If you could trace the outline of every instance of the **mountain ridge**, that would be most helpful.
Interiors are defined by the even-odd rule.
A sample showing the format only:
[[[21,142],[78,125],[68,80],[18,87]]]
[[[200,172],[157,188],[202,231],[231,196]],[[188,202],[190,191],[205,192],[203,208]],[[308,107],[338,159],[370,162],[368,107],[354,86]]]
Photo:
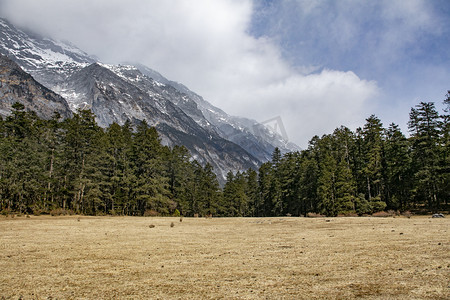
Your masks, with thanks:
[[[16,28],[6,20],[0,18],[0,53],[8,56],[34,77],[37,81],[65,98],[71,111],[75,112],[79,109],[92,109],[100,126],[105,127],[114,122],[122,124],[128,119],[134,123],[145,120],[151,125],[156,127],[165,145],[186,144],[193,157],[204,163],[211,163],[223,179],[229,170],[238,171],[257,167],[263,162],[268,160],[276,146],[284,152],[292,150],[279,134],[273,133],[265,126],[255,121],[244,118],[233,117],[208,102],[182,84],[169,80],[159,73],[141,64],[113,65],[104,64],[71,44],[60,42],[37,36],[32,36]]]

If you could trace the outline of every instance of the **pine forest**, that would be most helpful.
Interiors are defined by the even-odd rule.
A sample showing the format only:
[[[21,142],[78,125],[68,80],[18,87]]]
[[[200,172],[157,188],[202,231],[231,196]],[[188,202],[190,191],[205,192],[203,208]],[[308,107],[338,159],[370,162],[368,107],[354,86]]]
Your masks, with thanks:
[[[362,215],[391,210],[397,211],[418,210],[433,212],[447,210],[450,196],[450,142],[449,133],[450,91],[444,101],[444,110],[440,115],[433,102],[421,102],[410,110],[407,137],[395,123],[385,127],[375,115],[368,117],[364,126],[353,131],[345,127],[338,128],[331,134],[312,137],[306,150],[283,154],[275,148],[271,161],[262,164],[259,169],[227,174],[226,182],[222,188],[210,164],[202,165],[191,157],[187,149],[182,146],[168,147],[162,145],[156,130],[144,121],[134,128],[129,121],[122,126],[114,123],[104,130],[95,123],[95,114],[85,109],[62,121],[57,113],[51,120],[39,119],[34,112],[27,112],[22,104],[16,103],[10,116],[0,120],[0,211],[4,214],[14,213],[31,214],[60,214],[166,216],[217,216],[228,217],[305,216],[309,214],[332,216],[357,214]]]

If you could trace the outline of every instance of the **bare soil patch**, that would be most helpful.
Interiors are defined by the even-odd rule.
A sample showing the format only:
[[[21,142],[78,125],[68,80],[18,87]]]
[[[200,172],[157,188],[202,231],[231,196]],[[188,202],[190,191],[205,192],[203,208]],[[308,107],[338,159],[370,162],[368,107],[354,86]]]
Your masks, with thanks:
[[[66,217],[32,216],[11,218],[0,217],[0,299],[170,299],[434,299],[450,299],[450,218],[433,219],[429,217],[395,218],[248,218],[184,218],[182,223],[178,218],[100,217],[70,216]]]

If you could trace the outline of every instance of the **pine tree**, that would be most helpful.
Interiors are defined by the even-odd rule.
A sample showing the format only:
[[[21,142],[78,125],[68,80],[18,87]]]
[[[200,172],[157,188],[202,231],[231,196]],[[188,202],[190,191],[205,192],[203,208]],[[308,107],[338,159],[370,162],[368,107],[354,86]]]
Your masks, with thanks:
[[[174,148],[172,149],[169,161],[169,186],[170,192],[173,198],[176,202],[178,208],[182,215],[186,215],[189,210],[190,189],[191,189],[192,180],[194,176],[194,171],[190,162],[189,163],[190,156],[188,150],[183,146],[174,146]]]
[[[318,212],[319,203],[317,194],[318,188],[318,178],[319,168],[316,160],[312,158],[311,149],[303,152],[301,162],[301,169],[299,181],[299,189],[300,207],[300,211],[302,215],[306,216],[308,212]]]
[[[383,138],[383,129],[381,121],[375,116],[373,115],[368,118],[362,132],[363,138],[363,150],[364,166],[361,172],[364,174],[367,186],[365,193],[367,196],[369,201],[380,209],[386,205],[382,200],[384,184],[383,179],[383,153],[384,149]]]
[[[236,192],[236,186],[235,179],[234,175],[232,171],[228,171],[226,178],[226,182],[223,189],[223,203],[222,207],[221,212],[224,216],[232,217],[237,215],[237,211],[234,203]]]
[[[386,138],[385,149],[385,176],[386,174],[385,182],[386,186],[385,191],[385,197],[388,209],[399,209],[403,210],[407,208],[411,199],[410,191],[412,190],[411,160],[408,141],[396,124],[391,124],[385,134]]]
[[[321,160],[320,165],[320,171],[318,179],[318,192],[317,192],[320,203],[321,203],[322,211],[326,216],[337,216],[339,207],[337,202],[336,195],[336,177],[335,173],[336,165],[336,161],[330,153],[325,153]]]
[[[258,214],[258,210],[255,208],[259,207],[260,203],[260,198],[261,200],[258,190],[258,175],[256,171],[252,169],[248,169],[246,173],[244,174],[246,181],[246,186],[245,193],[247,197],[249,205],[248,213],[245,215],[253,217],[259,216]]]
[[[220,201],[220,186],[211,164],[207,163],[204,168],[202,183],[203,199],[204,199],[202,213],[205,215],[215,215],[217,211],[218,205]]]
[[[168,206],[170,193],[168,184],[169,179],[163,176],[164,170],[162,162],[162,148],[157,131],[154,127],[150,127],[144,120],[138,126],[133,140],[132,161],[133,159],[136,179],[134,187],[134,198],[136,202],[134,209],[136,213],[143,215],[146,210],[153,210],[163,214],[169,214]]]
[[[285,209],[283,200],[282,196],[281,181],[280,183],[281,177],[281,152],[279,148],[275,148],[272,155],[272,159],[271,164],[272,164],[271,171],[271,175],[270,186],[269,186],[272,204],[272,209],[270,213],[271,216],[278,216],[282,215]]]
[[[279,175],[281,194],[284,210],[283,214],[299,215],[300,211],[299,191],[300,189],[299,185],[300,183],[300,154],[297,152],[291,152],[285,154],[282,159],[279,170]]]
[[[272,165],[269,161],[265,163],[263,163],[259,169],[258,180],[259,188],[259,192],[261,199],[259,207],[256,208],[257,214],[259,216],[271,216],[273,209],[273,200],[272,202],[273,195],[273,191],[271,188],[273,179]]]
[[[440,190],[440,195],[439,197],[445,201],[446,207],[450,198],[450,91],[448,91],[446,95],[446,99],[444,101],[444,113],[445,113],[442,117],[443,120],[441,124],[442,139],[441,146],[441,164],[440,171],[442,180]]]
[[[65,196],[63,200],[63,207],[72,208],[78,213],[85,213],[87,208],[87,203],[85,203],[85,196],[87,184],[89,183],[88,174],[86,168],[89,164],[88,157],[97,147],[98,137],[102,130],[95,122],[95,115],[89,110],[81,110],[70,119],[67,119],[62,125],[65,131],[63,143],[63,160],[62,167],[65,173],[62,185],[65,192]]]
[[[356,185],[355,176],[353,175],[355,155],[356,150],[355,143],[355,135],[347,128],[342,126],[334,131],[333,136],[333,146],[336,150],[335,157],[337,163],[336,170],[336,199],[339,212],[346,212],[355,211],[356,207]]]
[[[355,202],[356,202],[355,195],[355,185],[352,173],[347,161],[345,159],[341,159],[341,161],[337,163],[336,170],[336,178],[335,187],[337,212],[342,213],[353,211],[356,209]]]
[[[439,170],[440,167],[439,162],[440,153],[439,149],[440,135],[440,117],[433,102],[422,102],[411,109],[410,116],[409,127],[411,134],[412,144],[413,150],[412,154],[414,165],[416,188],[416,198],[419,202],[426,201],[429,208],[436,211],[440,208],[439,187],[442,180]]]

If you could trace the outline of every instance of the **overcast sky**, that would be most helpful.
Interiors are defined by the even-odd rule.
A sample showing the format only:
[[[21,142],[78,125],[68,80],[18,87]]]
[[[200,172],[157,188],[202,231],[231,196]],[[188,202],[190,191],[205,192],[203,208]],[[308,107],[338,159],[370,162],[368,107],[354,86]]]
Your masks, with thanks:
[[[30,27],[38,32],[69,41],[106,63],[136,61],[158,71],[168,78],[180,82],[230,114],[248,117],[261,122],[280,115],[290,140],[305,148],[312,136],[330,133],[338,126],[344,125],[353,130],[363,125],[369,115],[376,114],[386,127],[392,122],[399,124],[406,133],[409,109],[420,101],[435,101],[439,109],[450,85],[450,0],[378,0],[369,1],[347,0],[253,0],[123,0],[0,0],[0,14],[16,24]]]

